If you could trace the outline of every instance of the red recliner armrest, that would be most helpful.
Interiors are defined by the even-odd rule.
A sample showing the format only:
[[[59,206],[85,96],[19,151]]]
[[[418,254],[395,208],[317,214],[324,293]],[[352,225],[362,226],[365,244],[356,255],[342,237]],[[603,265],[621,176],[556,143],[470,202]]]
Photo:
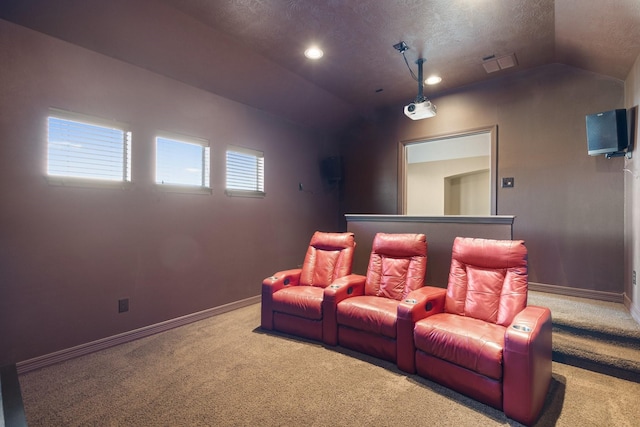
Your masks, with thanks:
[[[410,292],[405,299],[400,302],[397,309],[397,365],[399,369],[409,373],[415,373],[415,349],[413,333],[415,323],[419,320],[434,314],[443,312],[445,303],[446,289],[427,286]]]
[[[272,294],[287,286],[298,286],[300,275],[302,270],[298,268],[278,272],[271,276],[264,279],[262,283],[262,288],[261,293],[262,297],[261,310],[261,325],[262,329],[273,330],[273,315]]]
[[[297,268],[282,271],[275,273],[271,276],[264,279],[262,285],[264,290],[265,288],[270,290],[272,293],[277,291],[281,289],[286,286],[296,286],[298,285],[302,269]]]
[[[550,385],[552,366],[552,322],[550,310],[546,307],[528,306],[516,316],[511,324],[507,328],[505,335],[505,342],[503,358],[503,409],[506,416],[526,425],[532,425],[537,419],[542,408]]]
[[[350,297],[364,295],[364,289],[366,277],[358,274],[353,274],[342,277],[336,280],[324,290],[323,305],[323,343],[330,345],[337,345],[337,304],[342,301]]]

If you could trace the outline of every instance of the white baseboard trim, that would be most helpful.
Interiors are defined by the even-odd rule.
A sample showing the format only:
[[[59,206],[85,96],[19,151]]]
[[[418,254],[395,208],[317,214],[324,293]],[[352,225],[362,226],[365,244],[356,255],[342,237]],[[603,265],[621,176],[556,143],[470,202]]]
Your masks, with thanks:
[[[636,322],[640,324],[640,310],[637,305],[634,305],[630,298],[625,293],[624,298],[624,302],[625,306],[629,311],[632,317]]]
[[[27,360],[16,363],[18,374],[24,373],[98,351],[158,333],[234,310],[261,302],[261,296],[259,295],[238,301],[165,321],[94,341]]]
[[[611,302],[623,304],[624,302],[624,293],[617,293],[592,290],[553,285],[531,282],[529,282],[529,290],[563,295]]]

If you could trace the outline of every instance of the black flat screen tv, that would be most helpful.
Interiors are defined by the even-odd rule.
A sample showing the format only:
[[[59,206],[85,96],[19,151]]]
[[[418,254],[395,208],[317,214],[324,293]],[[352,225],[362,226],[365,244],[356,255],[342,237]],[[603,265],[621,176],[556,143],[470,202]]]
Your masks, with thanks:
[[[592,156],[611,153],[622,152],[628,147],[627,109],[617,109],[589,115],[586,116],[587,143],[588,147],[588,154]]]

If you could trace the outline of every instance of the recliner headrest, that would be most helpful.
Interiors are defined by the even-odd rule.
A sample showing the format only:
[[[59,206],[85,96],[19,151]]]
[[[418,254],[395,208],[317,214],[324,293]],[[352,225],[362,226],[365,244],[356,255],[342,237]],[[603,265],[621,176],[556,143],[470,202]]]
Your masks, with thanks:
[[[494,240],[486,239],[457,237],[454,242],[452,257],[462,263],[484,268],[502,268],[527,267],[527,250],[523,240]]]
[[[321,250],[338,250],[355,246],[354,233],[349,232],[339,233],[324,232],[316,231],[311,238],[310,245]]]
[[[426,236],[423,234],[395,234],[377,233],[373,240],[372,252],[389,256],[405,257],[418,256],[426,256]]]

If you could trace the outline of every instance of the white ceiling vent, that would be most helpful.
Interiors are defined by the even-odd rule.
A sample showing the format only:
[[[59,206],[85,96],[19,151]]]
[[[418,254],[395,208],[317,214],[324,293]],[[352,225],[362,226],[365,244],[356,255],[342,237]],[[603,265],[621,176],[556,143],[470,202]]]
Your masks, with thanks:
[[[497,58],[493,55],[483,58],[483,62],[482,64],[484,68],[487,73],[492,73],[501,70],[513,67],[517,65],[517,60],[514,53],[508,55],[502,56]]]

